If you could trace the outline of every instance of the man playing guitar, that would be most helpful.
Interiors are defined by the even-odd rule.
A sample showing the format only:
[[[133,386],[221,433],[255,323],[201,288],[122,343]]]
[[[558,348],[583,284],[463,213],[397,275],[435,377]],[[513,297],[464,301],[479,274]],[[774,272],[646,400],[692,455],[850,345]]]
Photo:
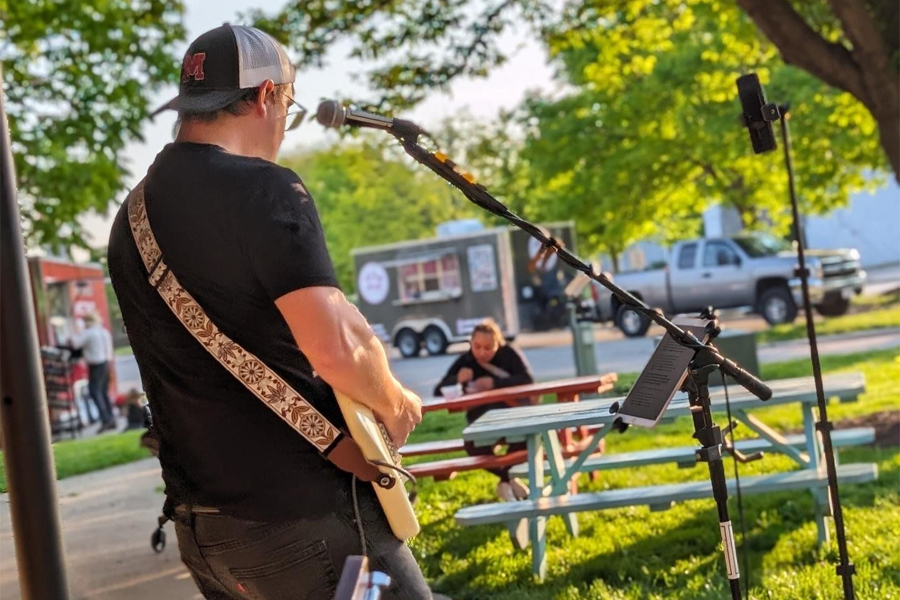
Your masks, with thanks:
[[[370,407],[399,448],[421,418],[421,400],[393,377],[383,348],[363,317],[339,290],[315,205],[298,175],[273,163],[285,134],[303,118],[293,97],[294,70],[279,43],[258,29],[225,25],[201,35],[189,48],[183,64],[180,94],[164,107],[178,111],[180,128],[175,142],[162,148],[141,185],[139,202],[132,191],[115,219],[109,243],[109,270],[152,413],[167,496],[167,516],[174,518],[181,556],[205,598],[221,599],[333,598],[345,557],[366,553],[373,569],[387,573],[393,582],[383,599],[428,599],[432,597],[407,545],[392,534],[370,484],[358,485],[349,473],[336,467],[217,361],[227,361],[235,346],[219,342],[215,356],[196,339],[210,322],[288,384],[271,385],[264,393],[274,401],[294,390],[339,429],[345,425],[331,388]],[[142,204],[166,266],[200,307],[199,314],[187,310],[177,317],[151,282],[132,210]],[[258,380],[257,362],[245,361],[239,374],[245,382]]]

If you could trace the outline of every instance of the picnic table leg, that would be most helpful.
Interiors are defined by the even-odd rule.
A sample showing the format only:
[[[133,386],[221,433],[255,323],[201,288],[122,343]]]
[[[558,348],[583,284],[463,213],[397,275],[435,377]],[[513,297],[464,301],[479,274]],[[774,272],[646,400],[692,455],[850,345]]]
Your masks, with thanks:
[[[563,447],[567,451],[572,451],[575,446],[575,441],[574,437],[575,429],[566,428],[559,431],[558,435]],[[566,393],[568,394],[557,394],[557,403],[570,402],[579,402],[579,394]]]
[[[818,436],[815,426],[815,418],[813,405],[809,403],[802,403],[802,408],[804,424],[804,431],[806,439],[807,453],[810,459],[809,468],[815,470],[819,469],[821,453]],[[814,501],[815,518],[818,532],[818,542],[820,546],[828,542],[830,535],[825,516],[830,515],[830,504],[827,489],[818,487],[811,490]]]
[[[570,482],[563,482],[562,480],[566,472],[566,468],[558,437],[552,431],[544,434],[544,440],[547,447],[550,471],[552,480],[551,487],[552,490],[551,495],[564,495],[567,490],[571,490]],[[577,537],[579,532],[577,517],[576,513],[569,513],[561,515],[565,522],[566,527],[568,531],[573,537]],[[570,480],[575,482],[577,475]]]
[[[530,499],[535,500],[543,497],[544,477],[544,450],[540,433],[527,437],[527,444],[529,467],[529,475]],[[529,528],[533,557],[533,572],[540,580],[544,579],[546,572],[546,556],[545,552],[546,536],[546,517],[538,516],[530,519]]]

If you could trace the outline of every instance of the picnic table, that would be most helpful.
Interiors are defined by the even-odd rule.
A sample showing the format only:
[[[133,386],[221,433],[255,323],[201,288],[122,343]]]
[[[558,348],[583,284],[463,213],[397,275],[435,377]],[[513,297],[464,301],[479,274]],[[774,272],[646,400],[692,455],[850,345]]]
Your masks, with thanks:
[[[709,497],[713,494],[709,481],[619,489],[603,492],[571,494],[569,484],[578,473],[651,464],[672,463],[684,466],[696,464],[695,447],[673,448],[629,453],[592,456],[597,445],[610,431],[617,416],[609,411],[614,403],[624,401],[620,398],[587,402],[517,407],[499,411],[490,411],[463,430],[463,438],[476,444],[490,444],[502,439],[527,442],[527,465],[513,471],[529,478],[529,500],[466,507],[457,512],[456,519],[461,526],[500,522],[521,535],[513,540],[523,547],[531,541],[534,573],[542,579],[546,569],[545,527],[547,516],[560,515],[573,536],[578,534],[577,512],[635,505],[647,505],[656,510],[668,508],[677,501]],[[742,494],[799,489],[811,489],[815,500],[819,542],[825,542],[828,534],[824,519],[830,509],[827,497],[827,477],[822,465],[821,444],[815,429],[814,408],[816,397],[813,379],[809,377],[769,382],[774,395],[765,403],[742,389],[730,388],[732,415],[761,437],[736,443],[736,449],[746,452],[762,450],[786,454],[801,467],[799,471],[741,478]],[[804,423],[804,435],[784,436],[750,413],[754,408],[799,403]],[[861,373],[828,375],[823,380],[826,397],[853,402],[865,389],[865,381]],[[584,426],[600,426],[578,454],[566,461],[556,431]],[[839,481],[852,483],[871,481],[878,477],[875,464],[853,464],[838,467]],[[833,432],[835,447],[869,443],[875,438],[871,427]],[[665,419],[691,415],[686,395],[678,394],[665,413]],[[723,389],[711,389],[712,410],[721,412],[725,407]],[[524,520],[528,523],[528,540],[521,538]],[[734,492],[734,482],[729,480],[729,491]]]
[[[434,398],[423,400],[422,413],[444,410],[455,412],[466,411],[479,406],[503,402],[511,406],[519,406],[518,401],[524,398],[547,395],[554,396],[558,403],[576,403],[585,395],[599,394],[611,391],[618,378],[616,372],[515,386],[464,395],[456,399]],[[433,477],[438,480],[451,478],[458,472],[470,470],[503,467],[525,462],[525,452],[521,451],[501,456],[471,456],[447,459],[412,465],[408,470],[418,477]],[[456,439],[408,444],[400,450],[401,455],[407,457],[460,451],[464,449],[464,440]],[[563,452],[570,454],[581,449],[580,444],[586,443],[590,433],[585,427],[576,430],[563,429],[559,431]]]
[[[465,411],[482,405],[503,402],[516,407],[516,401],[524,397],[551,395],[556,397],[557,402],[577,402],[581,395],[603,393],[611,390],[618,377],[616,373],[608,373],[601,375],[593,375],[500,388],[482,392],[467,394],[455,399],[436,397],[423,400],[422,413],[438,410],[447,410],[451,412]]]

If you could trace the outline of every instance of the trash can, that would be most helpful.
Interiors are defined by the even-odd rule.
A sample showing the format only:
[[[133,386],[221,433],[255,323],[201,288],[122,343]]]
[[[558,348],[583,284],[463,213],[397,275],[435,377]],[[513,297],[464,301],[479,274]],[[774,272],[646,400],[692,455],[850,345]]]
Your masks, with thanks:
[[[579,307],[577,302],[570,301],[568,305],[569,311],[569,324],[573,341],[573,353],[577,376],[594,375],[598,373],[596,362],[594,334],[594,323],[590,320],[579,320]]]

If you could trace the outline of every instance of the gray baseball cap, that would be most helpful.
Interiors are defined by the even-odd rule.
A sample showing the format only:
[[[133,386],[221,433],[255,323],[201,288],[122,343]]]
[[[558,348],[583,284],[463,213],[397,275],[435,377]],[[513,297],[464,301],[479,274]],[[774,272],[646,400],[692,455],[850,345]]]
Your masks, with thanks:
[[[152,117],[166,110],[175,110],[181,113],[200,113],[218,110],[241,98],[250,89],[256,88],[270,78],[276,85],[295,82],[295,70],[281,44],[265,32],[252,27],[225,24],[200,35],[190,46],[186,53],[182,64],[180,90],[178,95],[155,111]]]

